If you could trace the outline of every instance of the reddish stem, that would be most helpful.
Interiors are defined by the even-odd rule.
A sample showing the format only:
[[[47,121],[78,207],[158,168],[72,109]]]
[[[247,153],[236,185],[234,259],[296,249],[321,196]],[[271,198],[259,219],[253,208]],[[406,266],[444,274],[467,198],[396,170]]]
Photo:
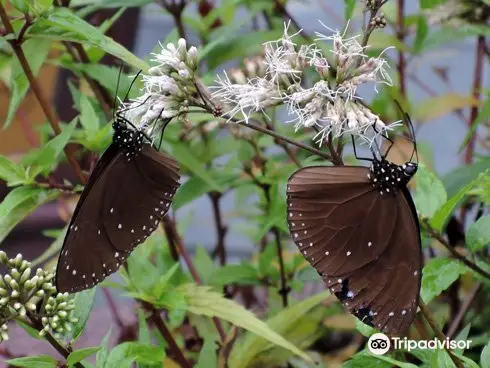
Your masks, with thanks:
[[[472,95],[475,101],[475,105],[471,108],[470,117],[468,124],[469,129],[472,129],[478,115],[478,110],[480,98],[481,86],[481,82],[483,78],[483,61],[485,53],[485,36],[479,36],[477,40],[475,67],[473,85],[473,91]],[[471,138],[466,147],[465,156],[465,163],[468,164],[472,163],[475,145],[476,137],[474,133]]]
[[[398,62],[397,67],[399,76],[400,86],[400,92],[405,99],[406,95],[406,62],[404,52],[400,49],[398,56]],[[398,0],[397,23],[397,37],[400,42],[403,43],[405,38],[404,13],[405,0]]]

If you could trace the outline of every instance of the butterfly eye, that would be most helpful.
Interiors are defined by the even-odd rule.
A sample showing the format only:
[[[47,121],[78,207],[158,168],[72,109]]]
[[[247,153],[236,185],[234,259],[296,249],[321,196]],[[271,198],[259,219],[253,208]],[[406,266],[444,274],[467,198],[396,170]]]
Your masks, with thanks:
[[[406,175],[410,177],[414,175],[416,172],[418,168],[417,164],[411,162],[407,162],[404,166],[403,164],[403,168],[405,175]]]

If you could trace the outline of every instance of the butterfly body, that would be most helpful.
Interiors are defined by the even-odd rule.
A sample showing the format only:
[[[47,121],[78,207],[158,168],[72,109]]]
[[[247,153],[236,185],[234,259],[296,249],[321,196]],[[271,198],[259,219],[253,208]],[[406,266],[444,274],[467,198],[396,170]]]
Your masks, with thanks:
[[[114,123],[113,142],[99,160],[90,177],[78,202],[68,228],[58,262],[56,277],[56,286],[59,292],[75,292],[90,288],[118,270],[136,246],[144,241],[156,228],[168,210],[173,196],[179,185],[179,167],[177,162],[170,156],[155,149],[148,141],[142,132],[131,128],[124,118],[118,117]]]
[[[408,182],[417,170],[417,164],[410,162],[400,166],[383,159],[373,159],[371,167],[353,166],[316,166],[299,169],[289,179],[287,188],[288,204],[287,220],[293,240],[303,255],[322,277],[327,286],[349,311],[365,323],[391,334],[403,334],[411,324],[417,309],[421,278],[421,252],[419,226],[414,205],[407,187]]]

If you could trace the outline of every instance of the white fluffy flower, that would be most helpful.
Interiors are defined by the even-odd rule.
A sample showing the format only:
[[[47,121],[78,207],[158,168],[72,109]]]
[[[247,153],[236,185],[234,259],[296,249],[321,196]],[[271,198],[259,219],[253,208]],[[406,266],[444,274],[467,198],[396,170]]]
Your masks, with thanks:
[[[281,100],[281,94],[274,84],[269,80],[262,78],[254,78],[249,80],[248,84],[233,84],[225,72],[225,78],[218,77],[216,90],[213,94],[213,99],[217,99],[233,107],[226,113],[231,118],[241,113],[243,121],[247,122],[251,114],[255,112],[263,112],[265,108],[277,105]]]

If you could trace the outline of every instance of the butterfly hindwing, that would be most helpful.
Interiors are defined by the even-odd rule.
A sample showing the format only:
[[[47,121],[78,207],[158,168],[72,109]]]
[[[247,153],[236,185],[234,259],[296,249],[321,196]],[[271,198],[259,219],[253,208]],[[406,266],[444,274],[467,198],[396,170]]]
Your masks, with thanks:
[[[420,287],[420,241],[416,218],[404,191],[382,195],[372,186],[369,168],[348,166],[330,167],[319,166],[300,169],[291,176],[288,183],[288,224],[294,241],[304,256],[322,276],[327,285],[352,313],[365,322],[390,333],[398,333],[408,328],[415,315]]]

